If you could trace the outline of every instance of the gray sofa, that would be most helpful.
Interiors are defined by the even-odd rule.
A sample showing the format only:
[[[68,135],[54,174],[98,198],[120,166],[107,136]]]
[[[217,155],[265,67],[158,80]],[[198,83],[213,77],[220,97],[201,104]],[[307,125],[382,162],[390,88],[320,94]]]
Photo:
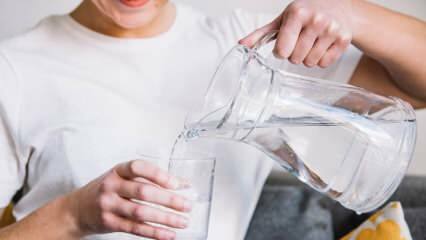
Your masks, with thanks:
[[[287,177],[285,178],[268,180],[265,186],[252,220],[245,240],[328,240],[337,239],[348,233],[355,228],[367,218],[369,214],[358,215],[342,207],[337,203],[322,195],[317,193],[300,183],[294,178]],[[426,178],[418,177],[406,177],[397,191],[390,200],[396,200],[401,202],[404,210],[406,220],[410,228],[414,240],[426,240]]]

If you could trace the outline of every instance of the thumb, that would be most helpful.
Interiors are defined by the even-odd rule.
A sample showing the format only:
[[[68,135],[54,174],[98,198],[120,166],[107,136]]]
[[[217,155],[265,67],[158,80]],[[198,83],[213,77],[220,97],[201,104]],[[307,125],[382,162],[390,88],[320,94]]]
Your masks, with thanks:
[[[239,41],[238,43],[247,47],[251,48],[261,39],[267,34],[273,31],[279,30],[280,29],[281,21],[281,16],[270,23],[258,29],[251,33],[247,36],[240,40]]]

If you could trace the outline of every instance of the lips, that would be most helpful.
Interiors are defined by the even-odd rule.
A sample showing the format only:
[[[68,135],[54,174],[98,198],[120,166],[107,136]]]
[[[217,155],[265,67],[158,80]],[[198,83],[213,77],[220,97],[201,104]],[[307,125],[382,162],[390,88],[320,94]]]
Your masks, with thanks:
[[[120,0],[120,2],[128,7],[136,8],[144,6],[149,0]]]

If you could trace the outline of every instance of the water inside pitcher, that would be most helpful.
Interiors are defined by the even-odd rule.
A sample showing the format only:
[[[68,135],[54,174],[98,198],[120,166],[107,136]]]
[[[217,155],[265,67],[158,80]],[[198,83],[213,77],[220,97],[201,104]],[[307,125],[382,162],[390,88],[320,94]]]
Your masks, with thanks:
[[[353,86],[300,76],[275,69],[255,50],[240,45],[232,49],[219,66],[208,89],[203,105],[188,116],[182,138],[189,142],[200,138],[227,139],[248,144],[262,151],[299,179],[318,191],[326,194],[348,208],[361,213],[374,210],[384,203],[396,189],[403,177],[409,164],[415,146],[416,128],[415,113],[409,104],[397,98],[380,96]]]

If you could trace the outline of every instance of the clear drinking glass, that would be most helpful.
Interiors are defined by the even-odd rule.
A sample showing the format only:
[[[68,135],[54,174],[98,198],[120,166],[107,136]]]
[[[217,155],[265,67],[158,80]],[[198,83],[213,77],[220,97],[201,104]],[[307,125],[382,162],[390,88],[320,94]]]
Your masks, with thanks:
[[[185,139],[190,140],[200,138],[223,138],[248,144],[261,150],[302,181],[317,190],[326,194],[348,208],[361,213],[374,210],[384,203],[397,188],[407,169],[414,150],[416,135],[416,122],[415,113],[409,104],[398,98],[381,96],[354,86],[301,76],[283,71],[272,66],[268,62],[257,50],[238,45],[225,57],[216,72],[206,93],[204,103],[189,115],[186,122]],[[269,41],[272,36],[268,36],[259,46]]]
[[[216,161],[214,157],[205,157],[203,154],[192,154],[192,157],[175,158],[170,160],[169,167],[169,173],[173,175],[188,181],[190,186],[186,188],[173,191],[192,201],[192,211],[187,215],[189,219],[189,226],[185,229],[173,229],[176,233],[176,240],[206,240],[208,235],[208,230],[213,188],[214,183],[215,165]]]

